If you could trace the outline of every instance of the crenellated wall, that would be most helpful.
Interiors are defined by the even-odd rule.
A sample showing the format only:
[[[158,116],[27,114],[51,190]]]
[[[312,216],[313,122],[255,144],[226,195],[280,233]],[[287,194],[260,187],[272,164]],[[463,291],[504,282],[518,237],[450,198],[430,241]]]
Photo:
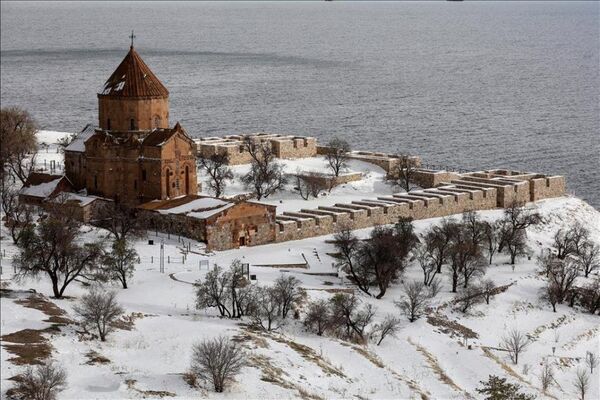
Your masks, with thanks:
[[[250,155],[246,150],[244,146],[244,139],[249,138],[255,141],[267,142],[273,151],[276,157],[282,159],[290,159],[314,157],[317,153],[317,143],[316,138],[264,133],[256,133],[258,134],[240,135],[230,135],[222,137],[212,137],[196,139],[197,152],[200,157],[208,158],[215,154],[222,154],[227,155],[230,165],[237,165],[248,164],[252,161]]]

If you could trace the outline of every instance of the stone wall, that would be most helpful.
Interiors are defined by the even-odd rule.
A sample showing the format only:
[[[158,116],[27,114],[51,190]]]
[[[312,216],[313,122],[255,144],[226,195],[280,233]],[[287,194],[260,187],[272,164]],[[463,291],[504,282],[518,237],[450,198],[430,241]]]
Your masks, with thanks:
[[[388,196],[381,196],[376,199],[366,199],[349,203],[339,203],[332,206],[321,206],[315,209],[303,209],[297,212],[285,212],[276,218],[277,225],[276,242],[304,239],[310,237],[333,234],[343,227],[351,229],[361,229],[383,224],[394,224],[400,217],[411,218],[415,220],[459,214],[471,210],[480,210],[496,208],[497,200],[497,188],[460,188],[453,185],[444,185],[436,188],[400,193]]]
[[[255,141],[267,142],[272,149],[276,157],[282,159],[291,159],[313,157],[317,154],[317,142],[315,138],[286,135],[262,133],[257,134],[243,135],[232,135],[221,137],[213,137],[196,139],[197,152],[200,157],[208,158],[215,154],[222,154],[227,155],[230,165],[236,165],[249,164],[251,160],[250,154],[244,149],[244,140],[248,137]]]
[[[390,172],[399,162],[403,156],[401,155],[376,152],[362,151],[353,151],[347,154],[348,158],[367,162],[379,166],[387,172]],[[412,164],[417,167],[421,165],[421,159],[417,156],[408,156]],[[317,154],[322,155],[326,155],[329,147],[323,146],[317,146]]]
[[[118,97],[98,95],[99,127],[104,130],[117,131],[137,131],[150,130],[156,128],[169,128],[169,101],[168,97],[140,98]],[[133,130],[131,124],[131,120],[133,120]]]

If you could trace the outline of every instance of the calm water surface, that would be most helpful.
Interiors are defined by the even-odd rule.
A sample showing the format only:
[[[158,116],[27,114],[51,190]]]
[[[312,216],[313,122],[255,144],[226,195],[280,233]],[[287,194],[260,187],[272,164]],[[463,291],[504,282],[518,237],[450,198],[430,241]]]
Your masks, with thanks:
[[[180,121],[194,137],[258,131],[312,135],[322,140],[340,134],[359,148],[419,154],[429,163],[468,168],[504,167],[567,175],[569,190],[600,208],[599,3],[595,2],[517,2],[353,3],[329,2],[278,3],[1,3],[1,104],[27,107],[46,129],[77,131],[90,122],[96,122],[96,93],[128,51],[130,29],[136,29],[136,48],[171,92],[171,122]]]

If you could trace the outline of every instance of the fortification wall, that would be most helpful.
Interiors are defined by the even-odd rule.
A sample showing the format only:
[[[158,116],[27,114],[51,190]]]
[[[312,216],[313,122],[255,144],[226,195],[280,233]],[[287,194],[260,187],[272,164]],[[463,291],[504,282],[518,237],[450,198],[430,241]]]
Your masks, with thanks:
[[[304,137],[288,135],[261,133],[256,134],[242,135],[230,135],[222,137],[215,137],[203,138],[195,140],[198,155],[204,158],[208,158],[216,154],[222,154],[228,157],[230,165],[236,165],[249,164],[252,160],[244,145],[244,141],[248,138],[254,141],[261,142],[267,142],[273,151],[276,158],[289,159],[313,157],[317,155],[317,140],[312,137]]]
[[[420,169],[413,172],[413,182],[423,188],[431,188],[436,187],[446,182],[449,182],[454,179],[458,179],[460,176],[458,173],[446,171],[441,171],[422,169]]]
[[[343,228],[347,228],[352,230],[366,228],[378,225],[396,223],[400,217],[411,218],[415,220],[439,217],[463,213],[470,210],[480,210],[496,208],[498,191],[496,187],[466,188],[460,188],[454,185],[447,184],[440,187],[379,197],[375,199],[366,199],[349,203],[338,203],[333,206],[321,206],[316,209],[303,209],[297,212],[285,212],[277,217],[276,242],[305,239],[305,238],[333,234]]]

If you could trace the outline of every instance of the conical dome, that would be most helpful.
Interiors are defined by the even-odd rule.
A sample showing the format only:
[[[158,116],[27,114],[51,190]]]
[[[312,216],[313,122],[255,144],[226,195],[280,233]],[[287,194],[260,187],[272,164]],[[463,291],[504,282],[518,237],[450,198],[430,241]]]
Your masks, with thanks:
[[[99,95],[104,96],[127,97],[168,97],[169,93],[166,88],[146,64],[132,46],[123,60],[106,82]]]

